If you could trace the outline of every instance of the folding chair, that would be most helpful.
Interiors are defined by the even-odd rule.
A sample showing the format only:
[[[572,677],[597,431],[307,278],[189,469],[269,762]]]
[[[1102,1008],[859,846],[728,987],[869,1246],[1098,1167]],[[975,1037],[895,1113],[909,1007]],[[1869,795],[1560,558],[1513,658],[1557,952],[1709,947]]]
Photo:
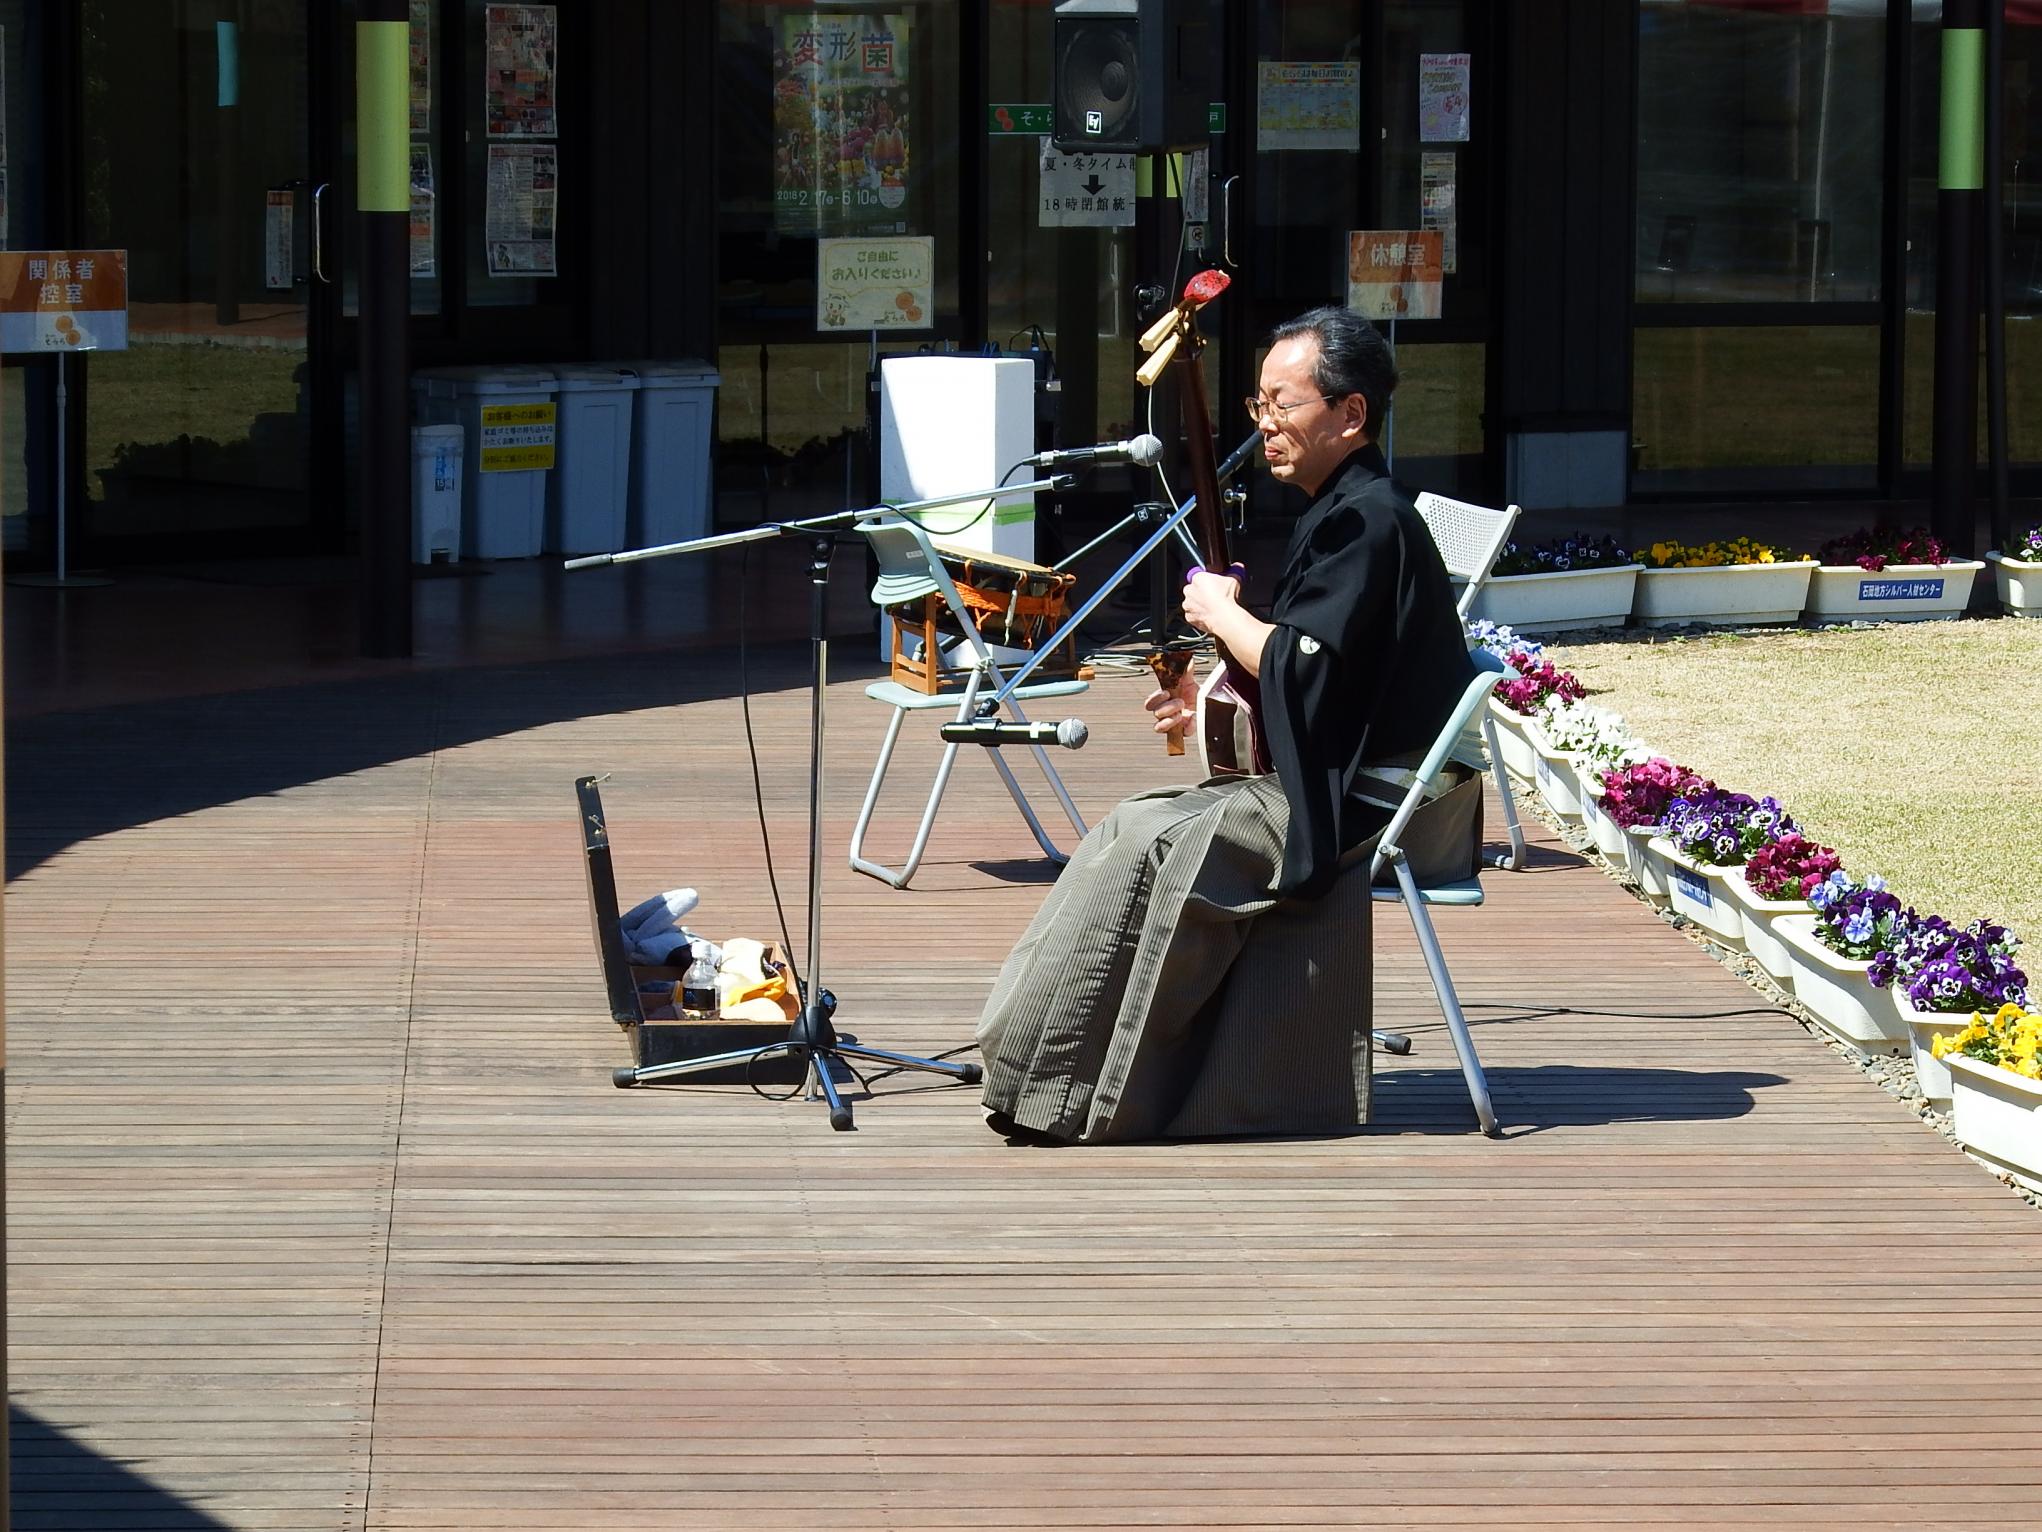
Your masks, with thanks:
[[[1464,582],[1456,606],[1464,623],[1522,511],[1514,504],[1499,511],[1428,492],[1417,495],[1415,505],[1431,534],[1450,576]],[[1492,858],[1492,864],[1503,869],[1522,869],[1527,859],[1526,843],[1502,760],[1493,719],[1484,711],[1479,723],[1502,810],[1510,847],[1510,853]]]
[[[1378,838],[1368,869],[1371,897],[1378,902],[1401,902],[1406,908],[1453,1043],[1478,1120],[1485,1135],[1500,1137],[1486,1080],[1428,911],[1431,905],[1466,907],[1482,904],[1484,897],[1478,875],[1425,886],[1418,885],[1399,840],[1454,754],[1464,730],[1481,710],[1504,666],[1485,650],[1470,655],[1480,671],[1469,683],[1413,779],[1391,821]],[[1378,886],[1376,878],[1387,866],[1395,882]]]
[[[850,867],[898,888],[904,888],[919,866],[960,745],[946,742],[909,854],[899,869],[865,858],[862,845],[908,713],[941,709],[959,723],[979,718],[980,697],[991,698],[1004,684],[1004,675],[984,644],[951,578],[920,525],[898,519],[863,522],[856,528],[869,540],[881,570],[871,598],[882,609],[939,594],[962,635],[958,645],[970,662],[963,689],[926,694],[890,679],[867,686],[866,695],[894,710],[850,842]],[[973,745],[986,754],[1045,854],[1060,863],[1069,859],[1049,837],[999,749]],[[1018,703],[1081,693],[1090,687],[1085,679],[1063,679],[1025,684],[1014,691],[1006,704],[1014,721],[1028,722]],[[1077,835],[1082,836],[1087,827],[1041,744],[1028,747]]]

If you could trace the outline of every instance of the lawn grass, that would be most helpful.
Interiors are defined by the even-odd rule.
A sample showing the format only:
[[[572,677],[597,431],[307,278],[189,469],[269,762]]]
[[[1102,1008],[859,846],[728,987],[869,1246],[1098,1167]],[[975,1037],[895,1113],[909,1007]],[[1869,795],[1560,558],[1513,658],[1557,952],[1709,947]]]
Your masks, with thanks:
[[[1735,790],[1776,796],[1807,833],[1838,850],[1852,873],[1882,873],[1903,902],[1962,923],[1983,915],[2002,920],[2030,941],[2029,969],[2042,979],[2042,881],[2036,874],[2036,811],[2042,803],[2042,712],[2034,703],[2042,624],[2002,618],[1815,630],[1790,629],[1701,636],[1572,641],[1547,647],[1557,664],[1579,676],[1595,704],[1619,713],[1651,747]]]

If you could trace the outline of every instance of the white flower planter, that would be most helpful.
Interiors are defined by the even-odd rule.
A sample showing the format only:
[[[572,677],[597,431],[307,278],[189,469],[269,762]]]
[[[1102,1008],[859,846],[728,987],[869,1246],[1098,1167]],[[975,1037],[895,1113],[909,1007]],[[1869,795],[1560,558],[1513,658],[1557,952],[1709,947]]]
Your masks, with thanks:
[[[1652,842],[1658,837],[1658,825],[1641,825],[1624,828],[1626,861],[1625,870],[1649,900],[1658,905],[1666,905],[1669,897],[1666,860],[1654,851]]]
[[[1612,869],[1623,870],[1627,864],[1627,838],[1622,828],[1616,825],[1602,806],[1604,794],[1598,770],[1592,766],[1582,773],[1582,820],[1599,854]]]
[[[1995,1171],[2004,1171],[2029,1190],[2042,1192],[2042,1083],[1962,1055],[1949,1055],[1945,1060],[1951,1074],[1953,1127],[1957,1137],[1973,1158]]]
[[[1985,567],[1981,560],[1951,560],[1944,564],[1889,564],[1882,572],[1870,572],[1856,565],[1817,565],[1811,577],[1805,611],[1809,619],[1821,621],[1914,621],[1960,617],[1968,604],[1978,572]]]
[[[1534,784],[1540,796],[1558,817],[1578,822],[1582,817],[1580,780],[1573,757],[1552,748],[1535,726],[1529,733],[1536,755]]]
[[[1632,610],[1635,582],[1642,566],[1634,563],[1620,566],[1490,577],[1469,612],[1472,619],[1486,618],[1521,632],[1550,632],[1593,627],[1623,626]]]
[[[1742,912],[1723,887],[1727,870],[1697,863],[1682,853],[1670,840],[1661,835],[1650,842],[1651,850],[1665,862],[1670,907],[1706,930],[1722,944],[1734,950],[1741,950],[1744,942]]]
[[[1777,919],[1784,916],[1811,913],[1810,907],[1804,899],[1776,900],[1763,898],[1751,888],[1743,869],[1732,869],[1724,881],[1725,890],[1742,915],[1745,949],[1774,981],[1790,994],[1794,992],[1794,971],[1787,946],[1775,929]]]
[[[1908,1044],[1907,1033],[1894,1011],[1890,998],[1871,985],[1865,975],[1871,964],[1842,957],[1823,945],[1815,935],[1817,916],[1812,914],[1779,916],[1772,928],[1787,947],[1793,968],[1795,997],[1832,1036],[1861,1051],[1897,1056]]]
[[[1524,715],[1518,714],[1492,696],[1489,701],[1490,713],[1496,724],[1498,750],[1504,766],[1509,773],[1528,786],[1533,782],[1536,771],[1537,755],[1529,736],[1530,720]]]
[[[1642,570],[1638,577],[1632,612],[1647,626],[1690,624],[1730,625],[1792,623],[1798,621],[1805,603],[1814,563],[1808,562]]]
[[[1898,1017],[1909,1032],[1912,1057],[1921,1091],[1931,1104],[1946,1112],[1951,1109],[1952,1081],[1947,1059],[1935,1059],[1932,1049],[1934,1035],[1961,1032],[1973,1014],[1969,1011],[1959,1013],[1922,1011],[1913,1006],[1902,986],[1896,984],[1888,988]]]
[[[1993,566],[2000,605],[2005,614],[2030,618],[2042,618],[2042,562],[2008,558],[1996,550],[1985,554],[1985,560]]]

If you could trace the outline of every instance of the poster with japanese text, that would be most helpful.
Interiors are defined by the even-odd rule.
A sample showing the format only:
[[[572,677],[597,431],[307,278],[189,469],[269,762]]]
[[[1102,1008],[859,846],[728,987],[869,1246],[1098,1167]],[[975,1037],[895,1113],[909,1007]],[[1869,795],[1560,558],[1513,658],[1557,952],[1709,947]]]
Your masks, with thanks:
[[[415,136],[428,136],[431,129],[431,35],[432,25],[430,0],[409,0],[409,69],[410,133]]]
[[[265,289],[271,291],[291,291],[295,285],[295,235],[294,228],[296,193],[288,188],[271,188],[266,191],[264,237]]]
[[[1469,83],[1471,55],[1466,53],[1446,54],[1420,54],[1419,59],[1419,115],[1420,141],[1428,143],[1469,141]]]
[[[0,253],[0,352],[17,353],[128,349],[126,250],[63,251]]]
[[[409,269],[412,276],[429,277],[436,274],[435,234],[436,200],[431,145],[426,142],[414,142],[410,146],[409,207]]]
[[[485,10],[485,125],[488,138],[549,138],[558,137],[556,109],[557,6],[531,4],[491,4]]]
[[[1442,241],[1442,269],[1445,274],[1455,274],[1457,270],[1457,173],[1454,151],[1428,151],[1420,154],[1421,212],[1420,229],[1439,231]]]
[[[1041,138],[1038,160],[1039,220],[1040,227],[1134,227],[1136,220],[1136,173],[1133,155],[1101,153],[1059,154],[1049,137]]]
[[[1257,150],[1333,150],[1360,152],[1360,62],[1289,63],[1263,60],[1258,63]]]
[[[909,21],[905,13],[811,13],[781,17],[774,54],[773,138],[775,227],[785,234],[826,236],[905,233],[910,168]]]
[[[934,326],[934,237],[820,239],[818,243],[817,278],[817,330],[824,332],[860,332],[887,329],[925,329]]]
[[[1393,321],[1440,318],[1442,310],[1443,274],[1441,264],[1441,235],[1436,231],[1399,231],[1350,231],[1347,307],[1368,319]]]
[[[490,145],[488,152],[485,233],[488,272],[492,276],[550,276],[556,273],[557,151],[554,145]]]

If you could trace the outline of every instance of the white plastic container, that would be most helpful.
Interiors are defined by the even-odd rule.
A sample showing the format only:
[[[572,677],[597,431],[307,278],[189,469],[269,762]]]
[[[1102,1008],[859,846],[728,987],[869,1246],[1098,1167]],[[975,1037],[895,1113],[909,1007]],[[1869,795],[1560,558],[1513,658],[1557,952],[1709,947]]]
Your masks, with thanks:
[[[636,378],[626,539],[629,547],[659,546],[710,535],[713,530],[712,453],[713,411],[721,374],[705,361],[686,359],[675,361],[630,361],[617,364]]]
[[[637,374],[612,367],[562,366],[556,368],[558,405],[558,458],[548,486],[543,550],[550,553],[583,554],[622,551],[626,546],[626,522],[632,457],[633,397],[641,386]]]
[[[421,424],[459,424],[466,434],[462,498],[462,556],[489,559],[535,557],[542,549],[548,480],[557,449],[555,377],[550,369],[528,366],[465,366],[426,370],[412,379]]]
[[[413,561],[421,565],[458,559],[461,547],[462,491],[465,432],[459,425],[426,425],[412,428],[413,482]]]

